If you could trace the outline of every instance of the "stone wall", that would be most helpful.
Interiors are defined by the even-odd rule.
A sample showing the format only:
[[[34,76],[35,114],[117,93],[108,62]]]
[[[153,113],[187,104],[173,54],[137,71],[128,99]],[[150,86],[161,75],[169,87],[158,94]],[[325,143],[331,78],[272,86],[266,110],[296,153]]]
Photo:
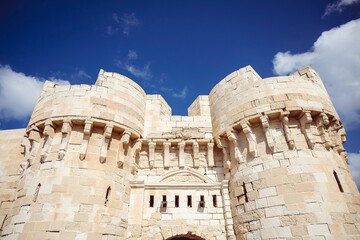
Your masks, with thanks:
[[[33,149],[25,157],[25,166],[15,193],[15,200],[5,222],[2,234],[2,239],[108,239],[108,236],[121,238],[125,236],[127,224],[130,194],[129,179],[130,164],[125,159],[124,166],[119,169],[117,155],[122,146],[121,133],[113,132],[111,136],[112,140],[108,147],[108,152],[105,159],[101,157],[105,131],[104,127],[96,124],[92,126],[87,149],[82,159],[80,154],[84,139],[84,125],[72,124],[64,139],[65,123],[61,126],[52,124],[52,133],[45,131],[51,131],[48,126],[36,134],[40,138],[32,140],[40,143],[31,145]],[[62,154],[61,149],[65,138],[66,144],[66,152]],[[34,138],[33,129],[29,134],[30,139]]]
[[[208,96],[202,95],[200,96],[198,96],[193,103],[189,106],[188,111],[188,115],[191,116],[210,116],[210,111],[209,100]]]
[[[189,116],[171,116],[171,109],[165,101],[160,95],[147,95],[145,126],[145,130],[144,138],[149,139],[173,139],[177,138],[190,139],[212,139],[212,128],[209,103],[207,96],[199,96],[188,109],[189,113]]]
[[[5,225],[5,221],[7,217],[11,214],[11,210],[14,199],[16,195],[16,191],[18,184],[20,176],[19,167],[21,161],[23,148],[22,150],[21,144],[25,133],[25,129],[19,129],[17,130],[12,130],[0,131],[0,236]],[[19,227],[17,231],[20,231]]]
[[[249,66],[232,73],[217,84],[208,96],[199,96],[188,109],[188,116],[172,116],[170,107],[160,95],[146,95],[141,87],[125,76],[101,70],[95,85],[59,86],[50,82],[46,82],[26,129],[0,131],[0,235],[2,239],[102,239],[170,239],[174,237],[186,237],[194,239],[358,239],[360,235],[360,202],[359,193],[348,167],[346,152],[343,146],[345,131],[319,76],[312,68],[306,68],[289,76],[263,79]]]
[[[224,207],[222,201],[222,192],[220,184],[210,184],[198,181],[193,183],[190,181],[183,182],[179,179],[174,179],[174,182],[165,181],[160,184],[146,184],[143,188],[139,188],[139,184],[133,189],[136,189],[132,195],[131,203],[142,207],[142,211],[140,208],[131,208],[129,221],[130,239],[166,239],[175,235],[184,234],[191,232],[206,239],[226,239],[226,235],[224,215]],[[166,206],[161,205],[164,199],[166,200]],[[203,198],[204,206],[200,203]],[[216,203],[212,202],[214,196]]]

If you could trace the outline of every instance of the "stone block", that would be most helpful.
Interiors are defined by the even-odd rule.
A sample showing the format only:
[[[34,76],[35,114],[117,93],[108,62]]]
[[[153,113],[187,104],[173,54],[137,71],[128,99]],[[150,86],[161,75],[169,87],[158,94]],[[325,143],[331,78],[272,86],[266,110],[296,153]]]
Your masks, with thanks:
[[[284,215],[284,207],[282,206],[273,206],[275,207],[271,207],[265,208],[265,214],[267,218],[271,217],[280,216]]]
[[[273,196],[277,195],[277,192],[275,187],[269,187],[267,188],[259,189],[259,197],[261,198],[270,197],[268,196]]]
[[[310,224],[312,225],[308,225],[307,228],[308,231],[310,236],[316,236],[318,235],[323,236],[331,234],[329,229],[328,224]]]
[[[273,228],[263,228],[260,230],[261,234],[261,239],[267,239],[276,238],[278,237],[275,229]]]

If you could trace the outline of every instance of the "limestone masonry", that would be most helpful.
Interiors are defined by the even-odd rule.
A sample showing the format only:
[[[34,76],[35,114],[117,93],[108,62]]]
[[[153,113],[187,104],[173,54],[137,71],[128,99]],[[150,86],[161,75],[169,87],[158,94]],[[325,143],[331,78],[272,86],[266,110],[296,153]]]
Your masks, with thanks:
[[[101,70],[95,85],[72,85],[62,86],[46,81],[26,129],[0,131],[0,235],[3,240],[74,239],[78,240],[151,239],[360,239],[360,202],[359,193],[348,167],[346,153],[342,145],[345,140],[345,132],[338,115],[318,74],[312,68],[306,68],[291,75],[263,79],[249,66],[230,74],[217,84],[207,96],[199,96],[188,109],[188,116],[172,116],[170,107],[160,95],[147,95],[139,85],[125,76]]]

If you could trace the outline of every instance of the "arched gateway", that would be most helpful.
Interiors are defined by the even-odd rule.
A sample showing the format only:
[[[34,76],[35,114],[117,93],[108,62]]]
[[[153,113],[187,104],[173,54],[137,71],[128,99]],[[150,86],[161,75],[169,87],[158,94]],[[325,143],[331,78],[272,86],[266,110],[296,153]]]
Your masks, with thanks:
[[[189,232],[189,233],[181,235],[177,235],[169,238],[166,240],[205,240],[204,238],[194,235]]]

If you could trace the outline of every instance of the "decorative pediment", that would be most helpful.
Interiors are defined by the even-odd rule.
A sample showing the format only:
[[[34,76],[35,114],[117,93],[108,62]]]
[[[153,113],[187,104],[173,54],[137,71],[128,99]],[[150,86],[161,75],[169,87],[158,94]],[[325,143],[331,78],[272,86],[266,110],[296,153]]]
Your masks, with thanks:
[[[159,181],[162,183],[213,183],[214,181],[210,179],[210,178],[199,173],[193,170],[187,169],[183,169],[185,170],[178,170],[172,171],[162,176],[161,180]]]

